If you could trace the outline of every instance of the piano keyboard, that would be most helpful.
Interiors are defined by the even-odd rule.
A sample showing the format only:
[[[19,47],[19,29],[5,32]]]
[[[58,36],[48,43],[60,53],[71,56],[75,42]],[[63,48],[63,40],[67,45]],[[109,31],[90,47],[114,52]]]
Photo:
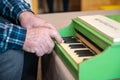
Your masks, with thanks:
[[[60,44],[69,55],[74,61],[78,64],[83,61],[90,58],[96,54],[91,50],[82,42],[77,38],[70,36],[67,37],[63,37],[63,42]]]

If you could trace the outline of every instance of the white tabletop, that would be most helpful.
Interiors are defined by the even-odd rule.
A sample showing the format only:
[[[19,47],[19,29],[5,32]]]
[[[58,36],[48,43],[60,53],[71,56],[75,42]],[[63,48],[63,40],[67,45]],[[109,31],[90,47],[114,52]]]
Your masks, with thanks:
[[[78,16],[89,15],[97,14],[104,15],[120,14],[120,10],[110,10],[106,11],[108,10],[104,11],[103,10],[101,11],[83,11],[85,12],[80,11],[76,12],[72,12],[58,13],[44,14],[39,14],[40,17],[45,19],[46,20],[50,22],[58,29],[65,27],[70,24],[70,23],[73,17],[74,18]]]

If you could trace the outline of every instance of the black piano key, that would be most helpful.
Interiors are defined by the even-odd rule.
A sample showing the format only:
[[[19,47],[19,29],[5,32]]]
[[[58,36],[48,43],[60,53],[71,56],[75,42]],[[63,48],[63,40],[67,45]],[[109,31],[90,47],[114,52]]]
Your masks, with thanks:
[[[72,36],[67,36],[69,37],[63,37],[64,43],[80,43],[80,41],[78,41],[78,39]]]
[[[68,46],[72,49],[79,48],[85,48],[87,47],[82,44],[71,44]]]
[[[76,52],[78,56],[80,57],[84,57],[87,56],[85,57],[90,56],[94,56],[95,54],[89,50],[75,50],[75,54]]]

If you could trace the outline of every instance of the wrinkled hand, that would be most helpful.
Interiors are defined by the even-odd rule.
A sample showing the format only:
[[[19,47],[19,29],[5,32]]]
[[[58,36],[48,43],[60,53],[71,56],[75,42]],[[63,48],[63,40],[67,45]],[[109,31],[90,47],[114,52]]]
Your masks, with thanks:
[[[53,50],[54,46],[54,42],[53,42],[52,38],[56,39],[56,41],[58,41],[60,43],[62,39],[61,38],[57,31],[53,29],[44,28],[38,27],[40,28],[29,28],[27,29],[27,33],[25,41],[23,48],[25,51],[32,52],[36,53],[37,56],[41,56],[45,54],[45,53],[49,53]]]
[[[55,27],[51,24],[38,16],[37,16],[30,12],[24,12],[20,14],[19,19],[21,26],[25,27],[26,28],[40,27],[44,27],[52,29],[55,29]]]
[[[27,33],[25,41],[23,47],[24,50],[29,52],[36,53],[36,55],[41,56],[45,54],[45,53],[49,53],[53,50],[54,46],[53,38],[56,39],[56,40],[59,44],[62,40],[59,34],[54,26],[46,21],[37,16],[30,12],[26,12],[28,11],[21,13],[19,17],[19,19],[21,26],[25,27],[27,29]]]

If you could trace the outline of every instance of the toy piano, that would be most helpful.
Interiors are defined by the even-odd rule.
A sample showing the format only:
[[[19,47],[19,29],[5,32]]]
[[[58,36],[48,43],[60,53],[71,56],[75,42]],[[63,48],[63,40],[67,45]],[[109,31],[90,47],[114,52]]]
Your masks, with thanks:
[[[69,70],[76,80],[111,80],[120,78],[120,22],[120,15],[110,15],[106,16],[100,15],[89,15],[87,16],[79,16],[76,18],[72,19],[72,20],[71,24],[64,28],[59,31],[61,35],[63,38],[63,42],[60,44],[59,45],[56,41],[55,44],[56,44],[55,49],[56,52],[59,56],[63,62]]]

